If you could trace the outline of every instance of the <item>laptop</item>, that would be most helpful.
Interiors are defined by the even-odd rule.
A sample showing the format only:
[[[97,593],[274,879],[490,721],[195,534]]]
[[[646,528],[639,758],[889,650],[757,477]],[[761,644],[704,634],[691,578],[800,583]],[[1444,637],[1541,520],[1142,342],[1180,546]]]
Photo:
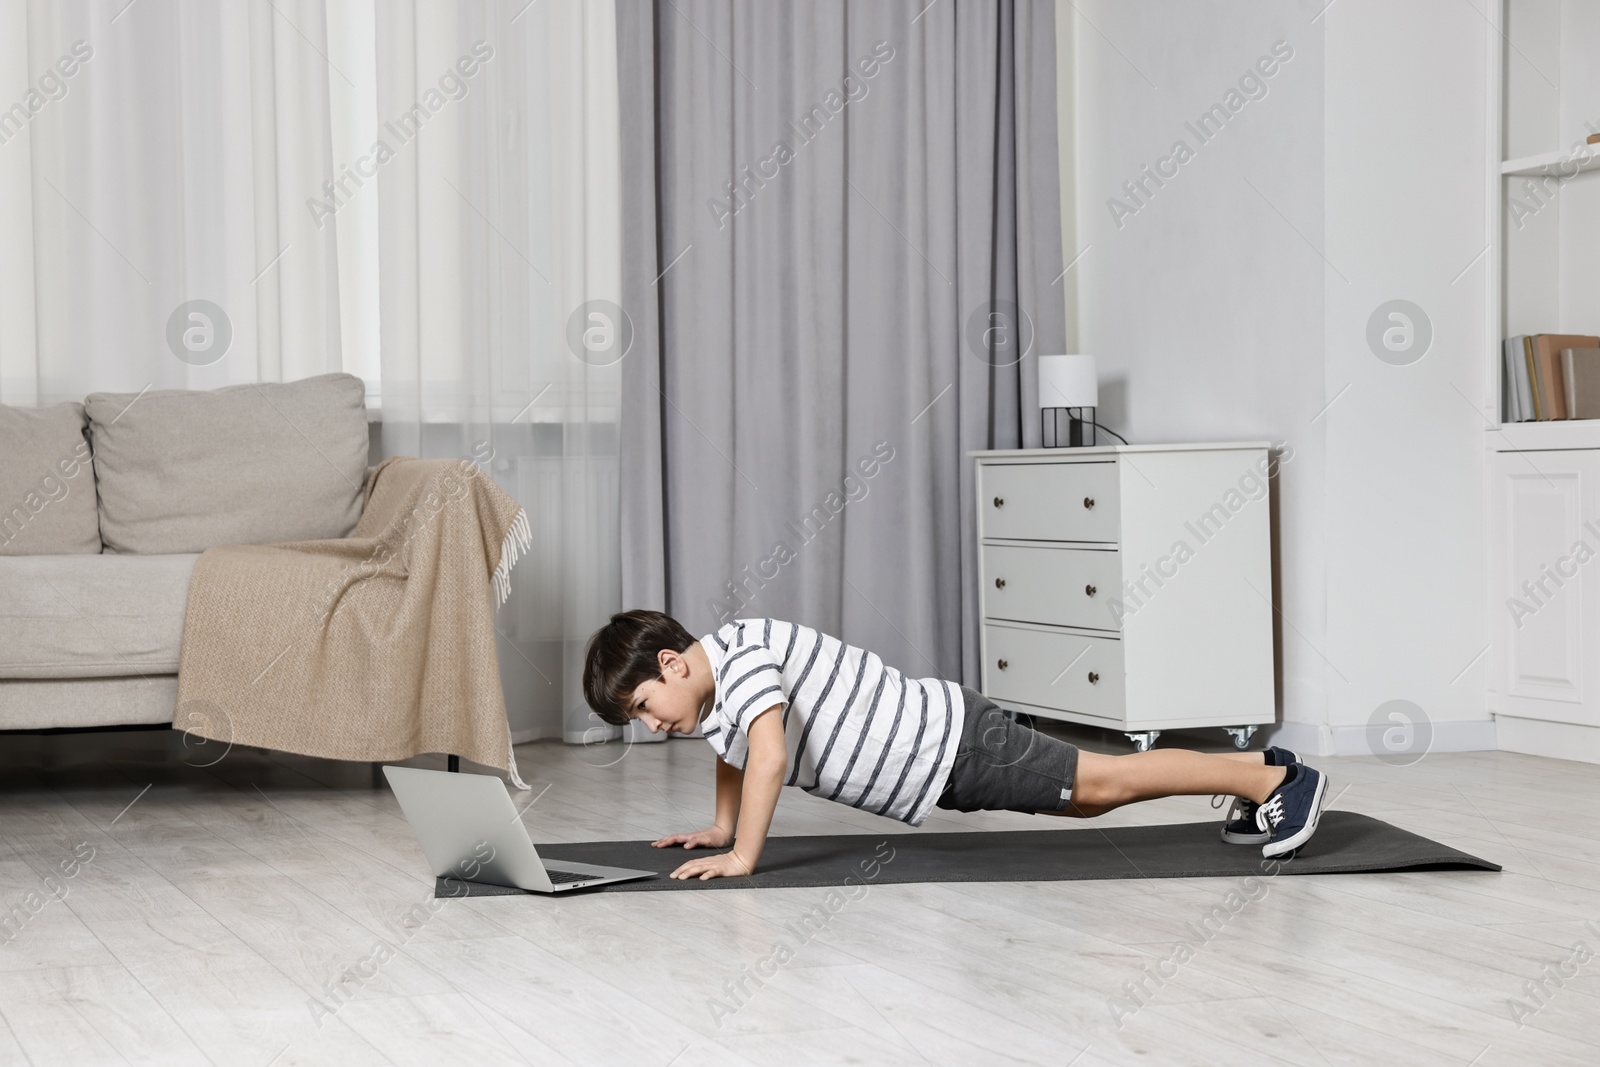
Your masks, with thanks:
[[[502,780],[494,776],[385,765],[384,772],[435,876],[515,888],[532,892],[553,893],[654,876],[659,872],[564,861],[542,861]]]

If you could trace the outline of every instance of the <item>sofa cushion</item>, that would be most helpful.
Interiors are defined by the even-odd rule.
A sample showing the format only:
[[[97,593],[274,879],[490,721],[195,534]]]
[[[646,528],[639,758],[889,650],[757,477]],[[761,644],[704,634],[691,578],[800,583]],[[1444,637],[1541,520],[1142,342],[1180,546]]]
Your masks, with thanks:
[[[188,585],[198,555],[125,556],[100,554],[10,557],[0,558],[0,679],[51,679],[169,674],[177,672]]]
[[[101,549],[94,482],[83,405],[65,403],[43,408],[25,408],[0,405],[0,517],[0,556],[22,555],[99,553]]]
[[[363,382],[350,374],[329,374],[295,382],[230,386],[207,392],[174,390],[129,394],[93,393],[85,400],[99,493],[100,534],[108,552],[142,554],[188,553],[223,544],[256,544],[345,537],[355,526],[362,507],[368,448]]]

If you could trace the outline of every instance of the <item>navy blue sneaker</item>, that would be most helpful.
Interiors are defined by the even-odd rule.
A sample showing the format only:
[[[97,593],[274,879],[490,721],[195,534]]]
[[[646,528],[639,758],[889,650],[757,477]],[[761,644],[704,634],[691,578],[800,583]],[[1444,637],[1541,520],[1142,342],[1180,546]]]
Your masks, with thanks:
[[[1256,823],[1256,812],[1259,805],[1243,797],[1234,797],[1221,832],[1221,841],[1231,844],[1263,845],[1271,839],[1270,832],[1260,830]],[[1287,766],[1301,762],[1299,756],[1291,750],[1275,746],[1264,750],[1265,766]]]
[[[1258,808],[1256,815],[1258,829],[1271,832],[1271,841],[1263,846],[1262,855],[1269,858],[1291,853],[1310,839],[1316,830],[1326,795],[1327,779],[1321,772],[1303,764],[1289,765],[1283,782]]]

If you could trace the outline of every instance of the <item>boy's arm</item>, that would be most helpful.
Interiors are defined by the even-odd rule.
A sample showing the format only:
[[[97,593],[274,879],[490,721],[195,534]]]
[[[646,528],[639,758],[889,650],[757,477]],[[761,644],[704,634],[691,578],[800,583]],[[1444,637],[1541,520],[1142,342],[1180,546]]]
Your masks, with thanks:
[[[733,853],[745,862],[746,873],[753,873],[763,847],[787,769],[787,751],[780,705],[775,705],[755,718],[747,730],[748,750],[741,799],[741,810]]]
[[[727,835],[722,846],[734,841],[734,833],[740,809],[744,772],[727,763],[719,755],[716,759],[715,777],[716,789],[714,827]]]
[[[739,814],[734,848],[730,852],[688,861],[671,874],[676,878],[734,876],[753,874],[762,851],[787,767],[787,753],[780,705],[774,705],[754,718],[747,730],[748,750],[740,794],[732,810]],[[719,767],[718,826],[722,825],[723,793]]]

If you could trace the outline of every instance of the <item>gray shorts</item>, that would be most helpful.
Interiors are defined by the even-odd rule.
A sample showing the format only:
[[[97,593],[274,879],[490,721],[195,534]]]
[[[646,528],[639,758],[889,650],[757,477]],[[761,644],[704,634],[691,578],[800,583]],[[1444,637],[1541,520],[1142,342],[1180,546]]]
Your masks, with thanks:
[[[963,729],[949,778],[935,805],[957,811],[1008,810],[1032,813],[1042,810],[1062,810],[1068,808],[1079,752],[1075,745],[1043,734],[1007,717],[1001,708],[981,694],[962,685],[965,711]]]

